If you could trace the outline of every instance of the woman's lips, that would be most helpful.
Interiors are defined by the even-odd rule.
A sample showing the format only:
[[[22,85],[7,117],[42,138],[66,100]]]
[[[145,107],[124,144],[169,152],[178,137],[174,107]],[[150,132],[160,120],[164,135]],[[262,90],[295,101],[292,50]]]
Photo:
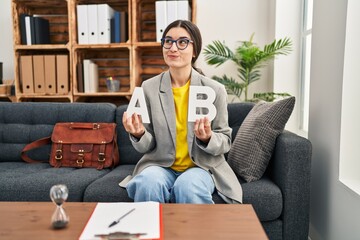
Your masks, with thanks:
[[[179,57],[176,55],[167,55],[169,59],[175,59]]]

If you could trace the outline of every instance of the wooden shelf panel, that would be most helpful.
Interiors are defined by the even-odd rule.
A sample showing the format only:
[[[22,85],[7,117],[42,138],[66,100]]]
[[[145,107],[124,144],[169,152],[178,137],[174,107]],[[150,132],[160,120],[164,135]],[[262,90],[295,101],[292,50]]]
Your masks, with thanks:
[[[161,46],[148,46],[136,47],[134,52],[135,70],[135,81],[136,79],[135,86],[141,86],[142,82],[168,69],[163,58]]]
[[[35,50],[45,51],[52,50],[70,50],[69,47],[69,45],[65,44],[44,44],[46,45],[41,44],[37,44],[35,45],[18,45],[14,46],[14,49],[17,50],[30,50],[28,51]]]
[[[126,7],[128,6],[130,1],[126,0],[105,0],[107,1],[101,0],[75,0],[76,4],[97,4],[106,3],[113,7]]]
[[[114,48],[112,49],[126,48],[130,49],[131,48],[131,44],[129,43],[111,43],[109,44],[74,44],[73,47],[74,50],[81,49],[109,49]]]
[[[52,1],[46,0],[13,0],[13,4],[14,2],[17,6],[17,9],[19,13],[40,14],[51,14],[49,15],[65,14],[67,13],[67,9],[68,1],[66,0],[50,0]]]
[[[137,34],[138,38],[137,41],[140,42],[144,42],[148,41],[151,42],[155,42],[156,40],[156,27],[155,6],[155,1],[153,0],[144,0],[146,1],[140,0],[142,1],[137,1],[137,9],[136,14],[137,14],[136,18],[137,22]]]

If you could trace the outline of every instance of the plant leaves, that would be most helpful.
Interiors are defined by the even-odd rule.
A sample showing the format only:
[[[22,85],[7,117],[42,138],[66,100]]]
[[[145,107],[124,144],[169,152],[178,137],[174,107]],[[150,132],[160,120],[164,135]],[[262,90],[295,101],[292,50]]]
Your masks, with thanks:
[[[234,78],[228,77],[225,74],[221,77],[213,76],[212,78],[217,81],[223,84],[225,87],[228,94],[237,96],[239,99],[241,95],[244,87],[246,86],[244,85],[246,84],[237,82]]]
[[[222,43],[219,41],[213,41],[213,44],[208,44],[204,50],[205,59],[208,64],[211,65],[219,66],[229,60],[233,60],[233,56],[234,56],[233,52],[224,44],[226,43]]]
[[[234,95],[240,98],[241,94],[245,91],[245,98],[246,98],[249,85],[252,83],[261,79],[261,68],[265,67],[269,60],[273,59],[278,55],[288,55],[292,50],[292,41],[288,38],[276,40],[264,46],[262,51],[253,41],[254,34],[252,34],[249,41],[240,41],[240,45],[233,52],[223,43],[217,40],[206,46],[204,53],[206,62],[210,65],[220,66],[227,61],[230,60],[236,63],[237,67],[238,76],[242,82],[240,83],[233,78],[229,78],[224,74],[222,78],[218,77],[214,77],[215,80],[223,84],[227,90],[229,95],[230,94]]]

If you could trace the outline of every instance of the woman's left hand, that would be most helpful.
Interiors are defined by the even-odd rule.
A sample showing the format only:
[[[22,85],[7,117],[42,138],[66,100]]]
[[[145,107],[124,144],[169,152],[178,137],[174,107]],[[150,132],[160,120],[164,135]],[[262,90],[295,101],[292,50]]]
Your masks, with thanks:
[[[207,117],[203,117],[205,118],[198,119],[195,121],[194,128],[194,132],[196,137],[200,140],[205,143],[208,143],[212,135],[211,124]]]

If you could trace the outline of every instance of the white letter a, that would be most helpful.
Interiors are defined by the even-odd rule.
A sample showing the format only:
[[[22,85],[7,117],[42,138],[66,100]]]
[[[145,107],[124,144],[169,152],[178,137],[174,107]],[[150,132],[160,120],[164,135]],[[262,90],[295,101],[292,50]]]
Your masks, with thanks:
[[[131,117],[133,113],[135,113],[139,115],[141,115],[142,121],[144,123],[150,123],[150,121],[147,108],[143,90],[141,87],[135,87],[135,88],[128,106],[127,111],[128,117]]]

